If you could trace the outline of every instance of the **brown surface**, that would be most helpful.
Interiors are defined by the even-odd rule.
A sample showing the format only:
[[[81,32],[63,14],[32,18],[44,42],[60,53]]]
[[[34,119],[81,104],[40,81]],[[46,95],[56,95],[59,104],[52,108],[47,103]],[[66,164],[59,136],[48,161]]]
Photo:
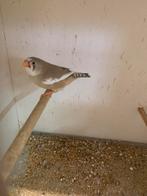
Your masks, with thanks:
[[[8,196],[7,190],[6,186],[1,177],[1,174],[0,177],[0,196]]]
[[[146,126],[147,126],[147,115],[143,107],[139,107],[138,110]]]
[[[70,137],[56,136],[52,136],[48,134],[33,134],[30,138],[28,143],[19,159],[13,172],[8,181],[10,189],[11,195],[18,196],[60,195],[86,195],[90,196],[94,195],[107,196],[147,196],[147,145],[141,145],[122,142],[104,140]]]

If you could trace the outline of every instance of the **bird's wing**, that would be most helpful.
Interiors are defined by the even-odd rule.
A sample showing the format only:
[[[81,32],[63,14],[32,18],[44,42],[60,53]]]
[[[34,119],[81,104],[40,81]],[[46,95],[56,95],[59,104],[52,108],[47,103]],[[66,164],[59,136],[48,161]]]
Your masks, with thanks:
[[[58,66],[53,64],[47,63],[42,74],[41,73],[42,82],[46,84],[52,84],[59,81],[64,79],[69,76],[74,72],[72,71],[68,68]]]
[[[69,76],[72,75],[73,72],[68,72],[70,73],[67,73],[63,75],[59,78],[55,78],[49,77],[42,80],[42,83],[48,85],[50,85],[65,79]]]
[[[46,69],[46,74],[44,74],[48,77],[49,76],[56,79],[58,78],[62,78],[61,77],[72,72],[69,68],[62,67],[52,64],[48,64],[47,68]]]

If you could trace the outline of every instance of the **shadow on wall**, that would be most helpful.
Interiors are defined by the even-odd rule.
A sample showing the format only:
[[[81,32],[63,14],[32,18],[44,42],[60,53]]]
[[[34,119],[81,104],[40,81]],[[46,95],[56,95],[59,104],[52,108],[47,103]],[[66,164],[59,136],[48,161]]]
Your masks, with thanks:
[[[31,88],[21,93],[13,98],[8,105],[4,108],[0,114],[0,121],[5,117],[10,110],[16,103],[24,98],[28,95],[35,91],[37,89],[34,89],[34,87]]]

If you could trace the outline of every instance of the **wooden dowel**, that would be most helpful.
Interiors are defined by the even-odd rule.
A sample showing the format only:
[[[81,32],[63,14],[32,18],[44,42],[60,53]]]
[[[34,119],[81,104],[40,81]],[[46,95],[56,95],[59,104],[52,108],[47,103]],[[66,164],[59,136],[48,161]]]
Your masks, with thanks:
[[[2,167],[1,174],[5,181],[11,172],[17,160],[29,138],[32,132],[32,131],[40,117],[48,102],[50,98],[49,96],[41,96],[39,101],[33,110],[23,126],[20,130],[13,142],[10,146],[6,153],[1,161],[1,169]],[[50,86],[54,91],[58,91],[66,86],[76,79],[74,77],[73,75],[72,75],[67,78]]]
[[[21,129],[13,142],[7,151],[2,160],[2,169],[1,174],[4,180],[6,180],[6,179],[10,173],[14,166],[16,162],[18,157],[21,153],[28,139],[31,134],[31,133],[37,122],[48,102],[50,97],[48,96],[41,96],[39,101],[33,110],[25,123]]]
[[[3,180],[0,174],[0,196],[8,196],[8,193],[6,185]]]
[[[138,107],[138,111],[140,114],[146,126],[147,126],[147,115],[143,107]]]

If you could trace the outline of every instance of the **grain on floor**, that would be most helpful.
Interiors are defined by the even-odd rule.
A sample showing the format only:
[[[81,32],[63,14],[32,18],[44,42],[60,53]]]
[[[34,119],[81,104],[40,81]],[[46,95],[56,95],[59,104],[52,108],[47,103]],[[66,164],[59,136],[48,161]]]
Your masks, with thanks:
[[[38,196],[43,195],[47,196],[54,195],[84,195],[91,196],[95,195],[100,196],[147,196],[147,146],[129,143],[106,140],[73,137],[67,136],[57,136],[46,134],[33,134],[30,138],[12,173],[8,180],[10,195],[15,196]]]

